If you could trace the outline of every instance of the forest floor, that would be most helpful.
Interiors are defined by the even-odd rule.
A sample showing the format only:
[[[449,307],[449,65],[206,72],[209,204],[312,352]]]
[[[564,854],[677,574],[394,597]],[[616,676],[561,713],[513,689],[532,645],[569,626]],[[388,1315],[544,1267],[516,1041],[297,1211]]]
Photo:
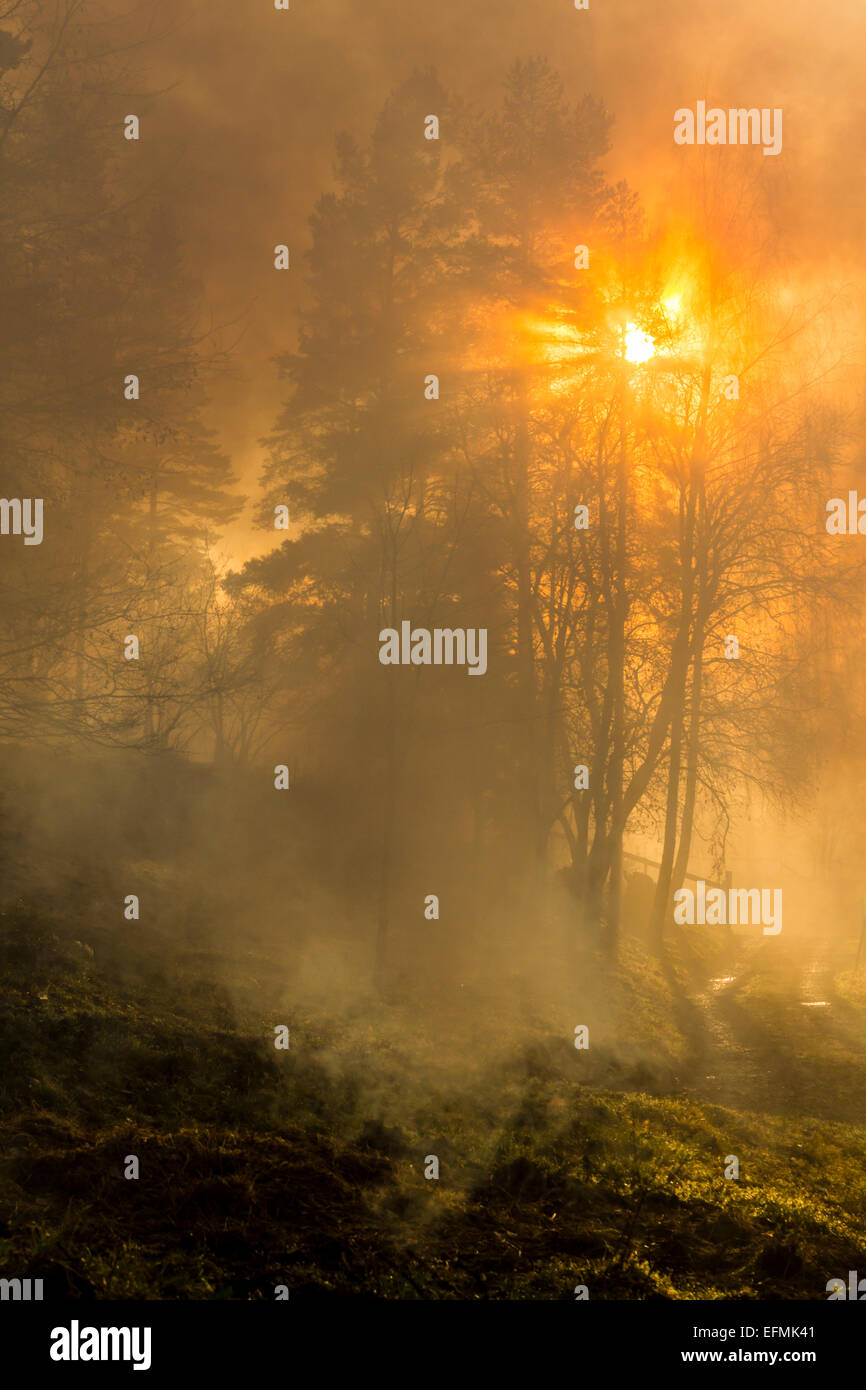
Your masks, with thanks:
[[[394,1001],[357,998],[333,1016],[289,1001],[269,956],[163,938],[71,930],[64,915],[18,902],[0,913],[0,1042],[6,1062],[0,1087],[0,1265],[5,1276],[43,1277],[51,1297],[271,1299],[281,1283],[298,1297],[573,1299],[578,1284],[593,1298],[826,1298],[827,1279],[865,1270],[866,968],[855,974],[850,941],[816,948],[778,940],[699,937],[661,964],[627,941],[615,973],[587,953],[575,1007],[467,985],[437,998],[435,1010],[405,991]],[[288,1051],[273,1048],[274,1024],[292,1027]],[[590,1026],[590,1049],[574,1048],[574,1025]],[[131,1155],[139,1160],[139,1178],[123,1177]],[[431,1155],[439,1159],[439,1179],[425,1178]],[[732,1155],[740,1162],[738,1178],[724,1176]]]

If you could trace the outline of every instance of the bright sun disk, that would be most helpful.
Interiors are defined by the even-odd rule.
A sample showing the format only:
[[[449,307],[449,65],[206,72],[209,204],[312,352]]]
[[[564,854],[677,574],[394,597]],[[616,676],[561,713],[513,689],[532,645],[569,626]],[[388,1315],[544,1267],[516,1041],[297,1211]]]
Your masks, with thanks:
[[[633,323],[627,325],[625,332],[625,359],[629,362],[639,364],[648,361],[655,353],[655,344],[652,337]]]

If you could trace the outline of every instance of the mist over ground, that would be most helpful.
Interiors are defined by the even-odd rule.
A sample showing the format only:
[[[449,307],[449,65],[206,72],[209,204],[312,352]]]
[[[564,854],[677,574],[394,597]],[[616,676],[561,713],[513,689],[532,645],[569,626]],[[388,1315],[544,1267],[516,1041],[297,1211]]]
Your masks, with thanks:
[[[824,25],[811,5],[597,4],[382,6],[84,6],[13,6],[0,20],[2,532],[0,539],[1,944],[0,1247],[9,1278],[41,1278],[56,1299],[267,1299],[282,1296],[477,1299],[819,1299],[863,1259],[866,993],[862,698],[863,256],[861,6],[836,4]],[[674,113],[697,106],[782,111],[781,147],[676,144]],[[45,534],[28,545],[15,505],[40,498]]]

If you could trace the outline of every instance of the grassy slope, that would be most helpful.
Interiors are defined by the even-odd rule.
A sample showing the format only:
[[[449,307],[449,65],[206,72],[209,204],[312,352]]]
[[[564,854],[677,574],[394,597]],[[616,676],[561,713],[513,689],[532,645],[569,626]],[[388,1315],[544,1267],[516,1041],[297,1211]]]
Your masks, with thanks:
[[[586,1284],[592,1298],[823,1298],[827,1279],[864,1265],[864,1121],[855,1099],[864,1094],[862,989],[850,974],[837,979],[833,1022],[807,1017],[756,955],[746,986],[720,1007],[720,1024],[756,1040],[750,1056],[766,1062],[765,1090],[747,1076],[740,1096],[735,1051],[726,1078],[712,1075],[714,1037],[697,1046],[701,1018],[689,1001],[685,965],[665,976],[632,946],[613,980],[587,959],[585,1008],[578,1021],[590,1021],[592,1047],[581,1053],[571,1045],[572,1019],[540,1007],[526,1024],[516,1005],[463,992],[433,1018],[419,1000],[346,1009],[338,1024],[278,1004],[272,963],[243,955],[220,962],[220,977],[238,980],[232,999],[215,983],[216,958],[144,932],[98,939],[95,962],[71,941],[63,917],[17,905],[0,916],[0,1044],[7,1062],[0,1095],[0,1272],[45,1277],[53,1297],[270,1298],[279,1282],[300,1294],[366,1294],[378,1297],[571,1298],[575,1284]],[[277,1053],[270,1042],[274,1020],[292,1023],[292,1049]],[[791,1064],[804,1086],[788,1097],[772,1084]],[[134,1153],[141,1161],[140,1180],[123,1179],[124,1159]],[[428,1153],[440,1158],[440,1181],[423,1178]],[[728,1153],[741,1159],[739,1181],[723,1178]],[[695,970],[713,971],[711,942]],[[696,1030],[688,1046],[673,1017]],[[715,1104],[714,1087],[724,1083],[729,1104]]]

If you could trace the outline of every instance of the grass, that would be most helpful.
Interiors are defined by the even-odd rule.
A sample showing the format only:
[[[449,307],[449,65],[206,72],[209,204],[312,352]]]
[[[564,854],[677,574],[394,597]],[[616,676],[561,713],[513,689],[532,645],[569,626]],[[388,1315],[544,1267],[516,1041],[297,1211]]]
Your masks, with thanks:
[[[862,1087],[862,991],[854,978],[839,976],[845,1026],[809,1018],[776,985],[778,971],[756,967],[736,1001],[736,1027],[760,1032],[767,1056],[819,1080],[790,1106],[719,1105],[700,1078],[707,1059],[675,1019],[691,980],[718,967],[713,937],[699,938],[664,971],[628,942],[614,974],[587,955],[574,1000],[519,1009],[505,994],[464,987],[447,1003],[404,994],[391,1003],[358,997],[337,1016],[287,997],[274,960],[207,941],[199,928],[183,934],[89,932],[95,959],[77,941],[62,909],[17,902],[0,914],[0,1038],[7,1062],[0,1087],[0,1260],[4,1274],[44,1278],[47,1296],[77,1298],[272,1299],[279,1283],[298,1296],[464,1299],[571,1299],[581,1283],[593,1298],[824,1298],[827,1280],[862,1265],[866,1186],[861,1163],[866,1133],[827,1087]],[[274,1023],[290,1023],[292,1044],[286,1053],[273,1049]],[[573,1048],[573,1027],[590,1026],[590,1050]],[[429,1154],[440,1160],[439,1181],[423,1176]],[[729,1154],[739,1158],[739,1179],[723,1176]],[[139,1160],[139,1179],[123,1177],[130,1155]]]

